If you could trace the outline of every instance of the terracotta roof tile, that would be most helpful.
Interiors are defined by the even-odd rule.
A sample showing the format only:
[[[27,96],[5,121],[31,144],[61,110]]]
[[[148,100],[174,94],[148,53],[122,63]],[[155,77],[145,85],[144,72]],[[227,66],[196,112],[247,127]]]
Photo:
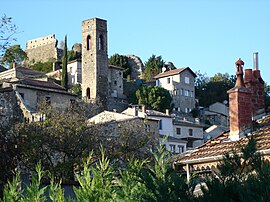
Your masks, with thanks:
[[[248,140],[248,138],[244,137],[242,138],[238,141],[229,141],[228,137],[229,133],[227,132],[211,140],[210,140],[201,146],[195,149],[194,152],[188,152],[186,156],[182,155],[177,158],[178,157],[175,158],[177,162],[181,162],[198,159],[202,159],[208,157],[214,157],[222,155],[224,155],[229,152],[235,151],[236,152],[240,152],[241,146],[247,144]],[[253,132],[252,135],[256,138],[257,142],[257,146],[258,150],[263,150],[270,149],[270,116],[265,116],[263,120],[258,121],[259,125],[261,128],[258,130]]]

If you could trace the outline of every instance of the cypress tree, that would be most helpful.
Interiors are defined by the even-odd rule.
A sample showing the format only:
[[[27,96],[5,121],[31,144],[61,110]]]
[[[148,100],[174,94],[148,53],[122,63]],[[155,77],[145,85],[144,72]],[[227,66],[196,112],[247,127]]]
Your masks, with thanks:
[[[65,36],[64,50],[62,60],[62,77],[61,84],[67,91],[68,87],[68,81],[67,66],[67,36]]]

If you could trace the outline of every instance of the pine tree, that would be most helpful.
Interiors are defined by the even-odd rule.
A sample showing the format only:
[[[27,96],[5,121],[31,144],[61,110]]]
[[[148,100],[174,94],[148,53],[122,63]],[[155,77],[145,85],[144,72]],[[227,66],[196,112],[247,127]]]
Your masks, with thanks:
[[[67,91],[68,87],[68,81],[67,66],[67,36],[65,36],[64,51],[62,59],[62,77],[61,84]]]

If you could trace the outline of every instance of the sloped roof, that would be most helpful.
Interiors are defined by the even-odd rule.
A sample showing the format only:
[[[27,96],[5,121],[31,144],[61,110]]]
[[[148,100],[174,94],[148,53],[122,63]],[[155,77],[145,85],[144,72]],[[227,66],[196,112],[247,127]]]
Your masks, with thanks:
[[[61,86],[53,82],[43,81],[31,79],[26,78],[28,79],[23,79],[12,82],[9,83],[16,84],[20,84],[30,86],[46,88],[59,90],[66,91],[64,90],[66,89]]]
[[[248,138],[244,137],[237,141],[230,141],[229,136],[229,132],[226,132],[215,138],[206,142],[206,143],[196,148],[192,151],[184,154],[180,156],[176,157],[174,161],[181,164],[190,163],[201,163],[221,159],[226,153],[234,151],[236,152],[240,152],[242,146],[248,143]],[[258,151],[266,150],[270,150],[270,116],[267,116],[258,122],[260,128],[256,131],[252,132],[253,137],[255,137],[257,141],[257,147]]]
[[[186,70],[190,71],[193,75],[195,78],[196,76],[196,74],[188,67],[184,67],[186,68],[180,68],[164,72],[159,74],[154,77],[156,79],[168,76],[179,74],[184,71]]]

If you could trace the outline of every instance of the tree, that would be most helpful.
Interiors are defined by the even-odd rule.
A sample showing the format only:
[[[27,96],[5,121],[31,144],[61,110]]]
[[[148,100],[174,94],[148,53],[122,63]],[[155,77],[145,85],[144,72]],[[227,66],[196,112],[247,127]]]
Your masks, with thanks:
[[[14,23],[13,25],[12,18],[10,17],[6,17],[8,16],[4,15],[0,17],[0,59],[3,55],[3,54],[8,47],[10,46],[11,42],[16,40],[16,38],[14,38],[14,34],[18,33],[17,32],[17,27]]]
[[[201,106],[205,106],[205,107],[216,102],[223,102],[224,100],[228,100],[228,96],[227,91],[235,86],[235,76],[231,76],[227,73],[224,74],[220,73],[215,74],[214,76],[209,78],[204,74],[202,74],[199,72],[195,82],[196,97],[199,99],[199,103]]]
[[[126,78],[131,74],[131,68],[128,62],[128,57],[127,57],[123,55],[115,54],[111,56],[108,61],[109,64],[112,65],[118,66],[124,68],[124,70],[123,77]]]
[[[164,68],[165,62],[162,58],[162,56],[157,56],[153,54],[148,60],[149,61],[145,62],[145,69],[143,73],[143,79],[147,81],[149,81],[153,80],[153,77],[160,73],[161,73],[162,69],[163,66]]]
[[[165,89],[159,86],[143,86],[142,88],[136,91],[136,96],[138,100],[138,103],[141,104],[145,105],[147,109],[153,109],[159,111],[165,112],[166,109],[170,109],[170,111],[173,107],[172,100],[172,98],[169,92]]]
[[[5,53],[1,60],[1,62],[5,65],[10,67],[11,69],[13,65],[13,62],[16,62],[17,64],[21,64],[23,61],[27,59],[27,55],[20,47],[20,45],[13,45],[8,48]]]
[[[65,36],[64,49],[62,61],[62,75],[61,84],[67,91],[68,87],[68,80],[67,65],[68,58],[66,57],[68,57],[67,54],[67,36]]]
[[[20,154],[18,150],[17,146],[19,143],[16,137],[12,132],[12,124],[4,125],[1,122],[0,127],[0,200],[2,197],[2,192],[4,184],[5,184],[10,180],[11,180],[15,173],[15,171],[18,165],[18,159]]]

